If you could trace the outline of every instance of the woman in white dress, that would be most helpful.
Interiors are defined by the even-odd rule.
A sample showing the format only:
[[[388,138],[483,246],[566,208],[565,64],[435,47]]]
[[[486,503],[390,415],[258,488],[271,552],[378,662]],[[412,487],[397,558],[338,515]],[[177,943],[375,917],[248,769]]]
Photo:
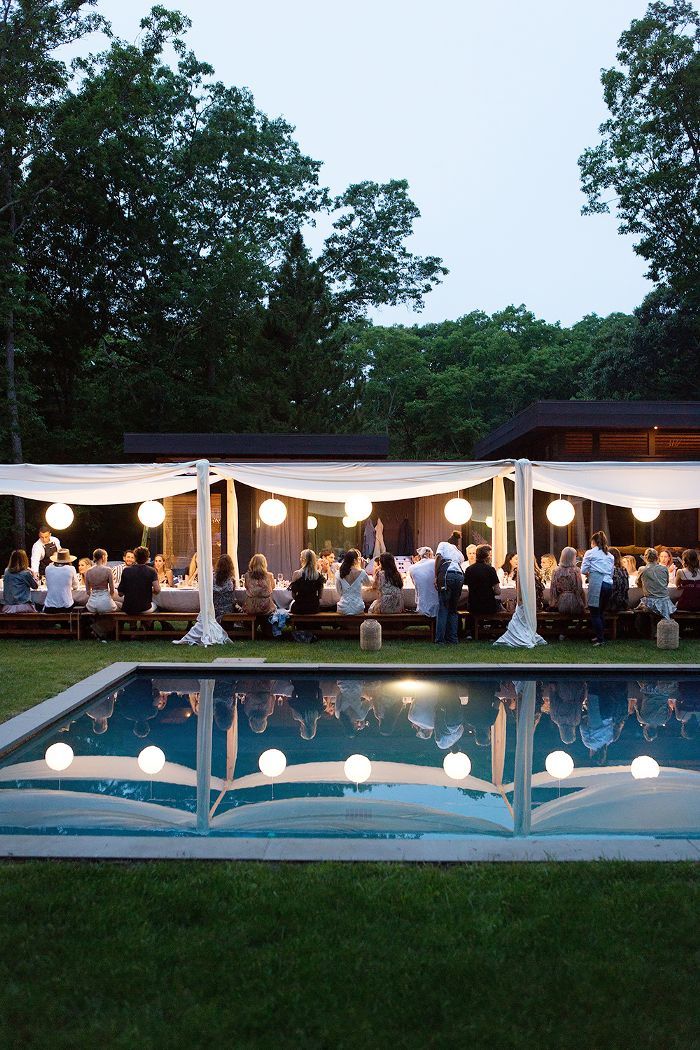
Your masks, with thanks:
[[[346,552],[335,579],[338,600],[337,605],[338,613],[349,615],[356,615],[364,613],[365,609],[362,587],[371,584],[369,576],[361,566],[361,556],[359,550],[351,549]]]

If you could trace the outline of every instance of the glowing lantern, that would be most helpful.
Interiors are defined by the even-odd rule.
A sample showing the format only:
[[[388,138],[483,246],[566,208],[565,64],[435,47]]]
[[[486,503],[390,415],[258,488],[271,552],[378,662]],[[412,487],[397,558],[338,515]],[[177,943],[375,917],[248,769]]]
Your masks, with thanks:
[[[345,515],[342,520],[343,527],[350,529],[356,527],[357,521],[349,516]]]
[[[137,762],[140,769],[145,773],[150,775],[154,775],[161,771],[165,764],[165,755],[161,748],[154,745],[149,745],[140,752],[137,758]]]
[[[65,770],[72,764],[74,757],[74,753],[72,748],[66,743],[61,742],[50,745],[45,754],[45,760],[48,767],[52,770],[61,772]]]
[[[452,779],[457,780],[465,779],[469,774],[471,770],[471,760],[464,752],[446,753],[443,763],[443,768],[446,775]]]
[[[358,754],[353,754],[344,762],[344,769],[345,775],[349,781],[357,784],[365,782],[371,776],[371,762],[366,756]]]
[[[45,516],[46,523],[52,528],[58,531],[68,528],[72,523],[74,519],[74,513],[71,507],[64,503],[56,503],[49,506],[46,511]]]
[[[574,768],[574,762],[570,755],[564,751],[558,750],[547,755],[545,763],[545,767],[548,774],[554,778],[560,780],[567,778],[572,772]]]
[[[453,498],[448,501],[444,508],[444,515],[448,522],[455,525],[461,525],[469,521],[472,515],[472,506],[467,500],[460,498]]]
[[[547,507],[546,515],[551,524],[558,527],[564,527],[570,524],[575,518],[575,509],[573,504],[569,500],[561,499],[552,501]]]
[[[318,526],[318,522],[316,517],[312,515],[308,515],[307,520],[307,530],[311,531],[315,530]]]
[[[268,749],[259,756],[259,767],[261,772],[266,776],[272,779],[281,775],[285,770],[287,763],[286,757],[284,753],[277,749]]]
[[[285,504],[274,497],[263,502],[259,509],[259,516],[263,523],[270,526],[278,526],[282,524],[286,518],[287,514],[287,509]]]
[[[492,529],[493,527],[493,519],[491,515],[487,516],[485,520],[485,524],[488,529]]]
[[[166,515],[165,509],[161,503],[156,501],[146,501],[139,506],[138,511],[138,517],[142,524],[147,528],[158,528],[163,522]]]
[[[366,520],[372,514],[373,506],[372,501],[366,496],[360,495],[356,495],[350,497],[345,503],[345,512],[347,517],[356,522]]]
[[[632,507],[632,513],[636,520],[643,523],[648,523],[652,522],[658,518],[660,514],[660,508],[644,507]]]
[[[646,779],[659,777],[660,768],[655,759],[650,756],[643,755],[635,758],[631,764],[630,770],[632,775],[635,779]]]

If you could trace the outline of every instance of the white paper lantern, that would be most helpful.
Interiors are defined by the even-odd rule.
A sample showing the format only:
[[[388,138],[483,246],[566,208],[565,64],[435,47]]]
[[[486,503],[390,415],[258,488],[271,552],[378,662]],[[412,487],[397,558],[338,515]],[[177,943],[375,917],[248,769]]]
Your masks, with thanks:
[[[575,518],[575,509],[573,504],[569,500],[561,499],[552,501],[547,507],[546,515],[551,524],[558,527],[564,527],[570,524]]]
[[[659,777],[660,767],[656,760],[650,756],[643,755],[635,758],[631,764],[630,770],[632,775],[635,779],[646,779]]]
[[[366,756],[358,754],[353,754],[344,762],[344,769],[345,775],[349,781],[358,784],[364,782],[370,777],[372,768],[370,760]]]
[[[645,523],[649,523],[657,519],[660,514],[660,508],[644,507],[632,507],[632,515],[640,522]]]
[[[372,502],[367,496],[359,495],[353,495],[345,503],[345,512],[348,517],[356,522],[365,520],[371,516],[373,508]]]
[[[286,518],[287,514],[287,509],[285,504],[274,497],[263,502],[259,509],[259,516],[263,523],[270,526],[278,526],[282,524]]]
[[[492,516],[488,515],[485,520],[485,524],[487,528],[491,530],[493,527],[493,520]]]
[[[464,752],[446,753],[443,763],[443,768],[446,775],[452,779],[457,780],[465,779],[469,774],[471,770],[471,760]]]
[[[318,522],[316,517],[312,515],[308,515],[307,520],[307,530],[311,531],[315,530],[318,526]]]
[[[353,528],[357,525],[357,521],[346,514],[342,519],[342,523],[344,527],[349,529]]]
[[[444,508],[444,515],[448,522],[455,525],[461,525],[469,521],[472,515],[472,506],[467,500],[460,498],[453,498],[448,501]]]
[[[547,755],[545,762],[545,766],[547,773],[554,778],[560,780],[567,778],[572,772],[574,768],[574,762],[570,755],[564,751],[558,750]]]
[[[162,749],[154,745],[149,745],[140,752],[137,758],[137,762],[141,770],[145,773],[150,775],[154,775],[161,771],[165,764],[165,755]]]
[[[164,506],[159,501],[146,501],[140,505],[137,512],[139,519],[144,526],[148,528],[157,528],[162,524],[165,518],[166,514]]]
[[[64,771],[70,766],[74,758],[74,753],[72,748],[67,743],[59,742],[49,746],[45,754],[45,760],[47,765],[51,770],[58,771]]]
[[[277,749],[268,749],[259,756],[259,767],[261,772],[266,776],[272,779],[281,775],[285,770],[287,763],[286,757],[284,753]]]
[[[64,503],[54,503],[47,508],[45,515],[46,523],[52,528],[58,531],[64,530],[70,526],[74,519],[74,513],[71,507]]]

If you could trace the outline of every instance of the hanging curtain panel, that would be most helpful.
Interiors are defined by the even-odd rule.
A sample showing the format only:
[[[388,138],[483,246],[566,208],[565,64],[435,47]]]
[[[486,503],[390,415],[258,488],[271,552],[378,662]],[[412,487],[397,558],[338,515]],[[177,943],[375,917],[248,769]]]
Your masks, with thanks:
[[[289,581],[293,571],[299,567],[299,556],[305,542],[306,512],[304,500],[287,497],[284,501],[287,508],[287,516],[280,526],[269,526],[261,521],[258,514],[259,508],[264,501],[272,497],[272,492],[255,490],[255,551],[265,555],[268,562],[268,568],[275,576],[280,573]],[[240,566],[244,572],[248,566]]]

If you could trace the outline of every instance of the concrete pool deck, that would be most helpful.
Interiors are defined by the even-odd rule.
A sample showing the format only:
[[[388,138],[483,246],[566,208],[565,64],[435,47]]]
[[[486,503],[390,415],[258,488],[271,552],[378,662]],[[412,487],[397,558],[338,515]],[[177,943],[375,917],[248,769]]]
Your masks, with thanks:
[[[41,858],[107,860],[183,860],[192,859],[308,862],[326,860],[425,863],[510,862],[619,860],[647,862],[700,861],[700,839],[623,835],[497,837],[484,835],[427,839],[358,838],[171,836],[103,834],[80,835],[0,834],[0,859]],[[569,666],[558,664],[440,664],[418,665],[392,664],[274,664],[257,658],[221,659],[205,663],[119,661],[0,725],[0,760],[65,716],[109,690],[116,689],[135,673],[184,673],[190,677],[212,678],[220,671],[255,671],[264,666],[266,674],[312,670],[319,674],[390,672],[468,674],[472,672],[522,679],[549,675],[624,674],[631,668],[614,664],[580,664]],[[644,676],[670,674],[668,664],[644,665]],[[672,674],[698,674],[697,665],[673,664]]]

